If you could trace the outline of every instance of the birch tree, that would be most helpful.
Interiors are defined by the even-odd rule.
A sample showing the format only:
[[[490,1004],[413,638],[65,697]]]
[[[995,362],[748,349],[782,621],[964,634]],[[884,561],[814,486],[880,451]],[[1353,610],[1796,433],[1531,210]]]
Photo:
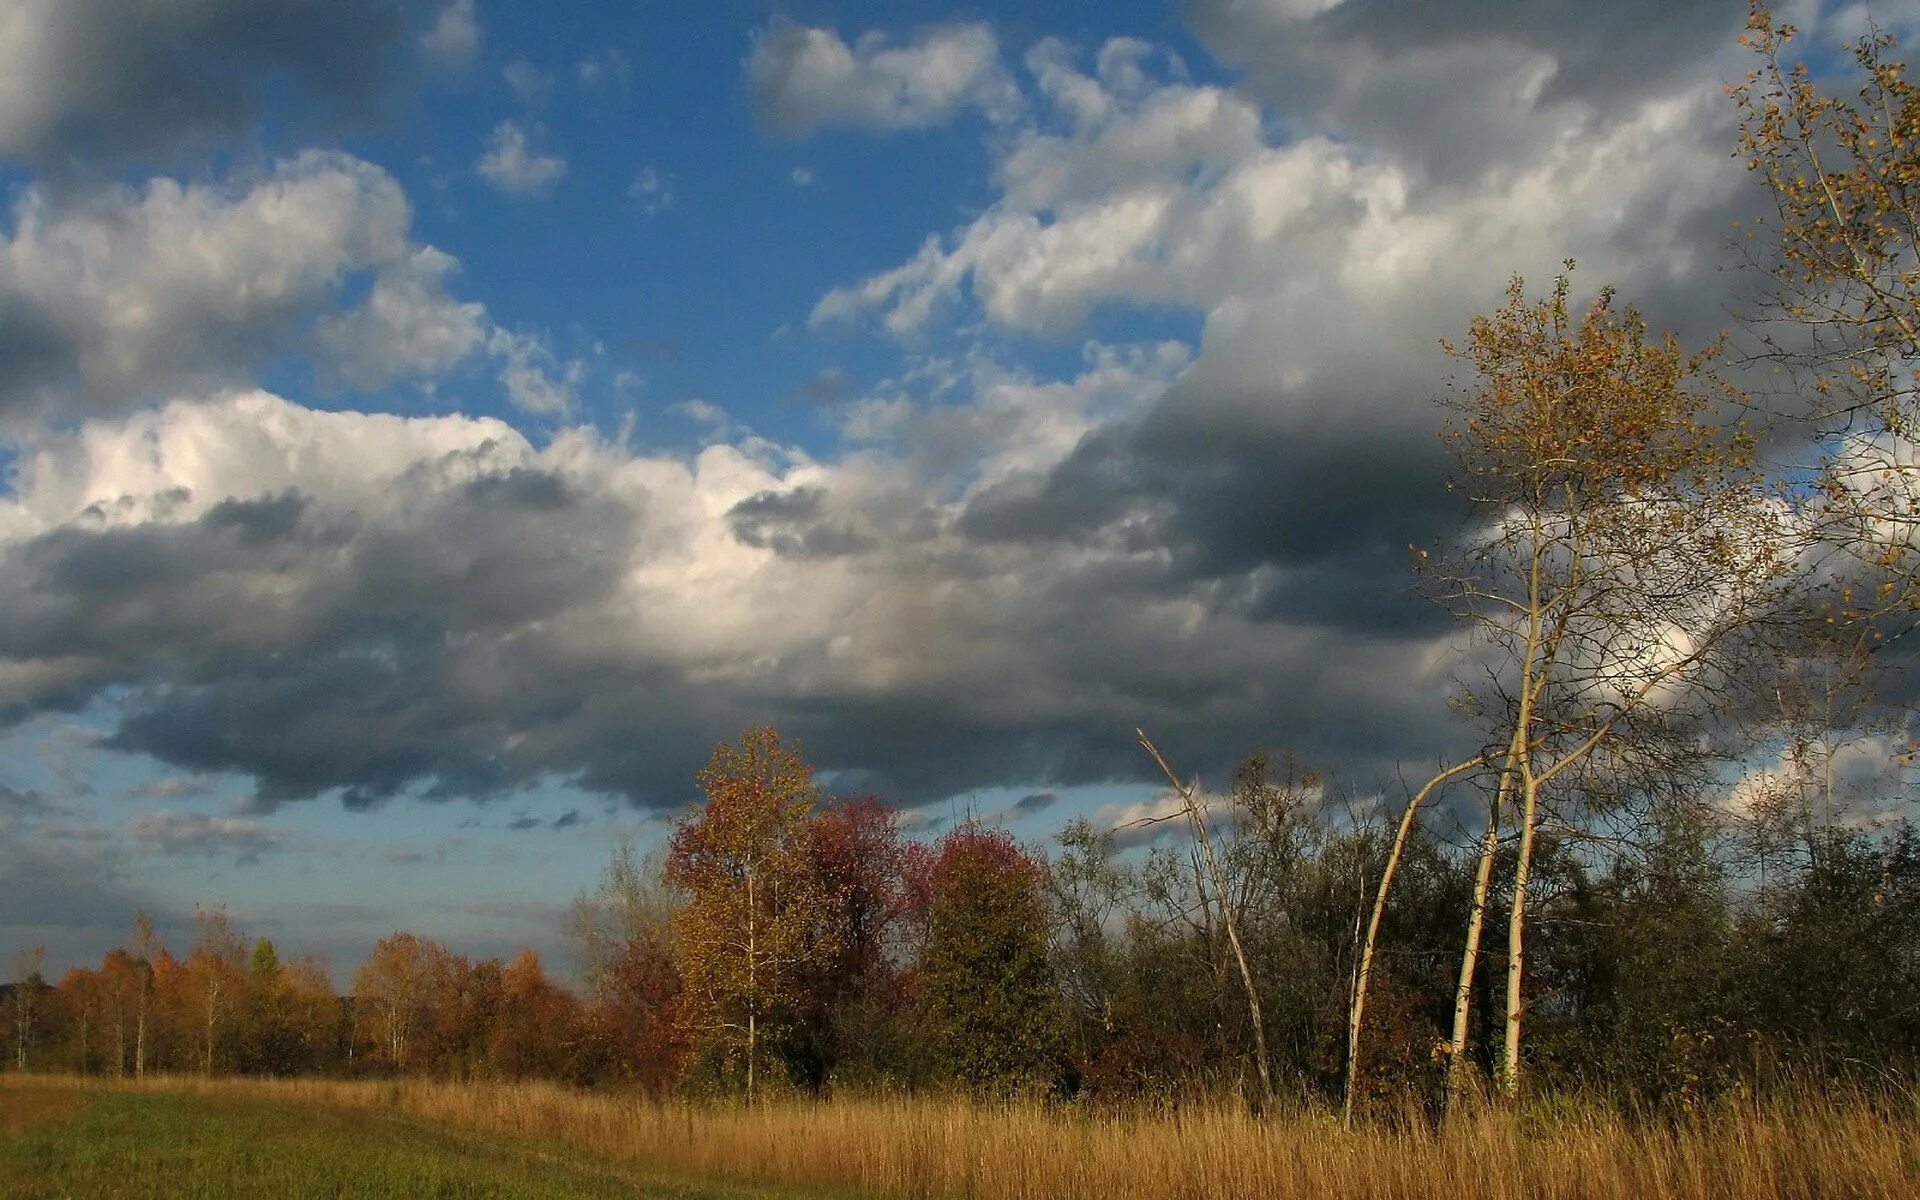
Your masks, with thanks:
[[[798,990],[802,966],[809,955],[830,955],[832,922],[821,919],[822,910],[835,901],[812,868],[808,844],[809,821],[821,797],[810,766],[773,728],[746,730],[738,744],[720,744],[697,778],[707,800],[702,809],[682,821],[670,842],[665,878],[688,898],[674,918],[675,952],[693,1019],[717,1045],[744,1055],[748,1102],[756,1096],[759,1063],[770,1033],[778,1033]]]
[[[46,987],[43,975],[46,952],[44,945],[35,945],[16,954],[13,960],[13,998],[17,1069],[24,1071],[28,1067],[29,1049],[34,1037],[36,1020],[40,1014],[41,999]]]
[[[137,973],[135,993],[134,1075],[143,1078],[148,1055],[148,1034],[154,988],[153,961],[158,945],[152,918],[143,910],[138,910],[134,916],[135,931],[131,954]]]
[[[433,962],[437,946],[408,932],[399,932],[379,941],[358,969],[353,980],[353,996],[356,1022],[368,1021],[381,1053],[396,1071],[407,1068],[431,988]]]
[[[222,1027],[237,1006],[245,983],[244,944],[224,909],[196,909],[195,919],[198,930],[196,946],[187,959],[186,967],[199,1018],[199,1046],[203,1074],[212,1075]]]
[[[1672,335],[1650,339],[1642,318],[1604,289],[1579,316],[1570,309],[1570,280],[1564,273],[1541,301],[1530,300],[1517,276],[1500,311],[1474,320],[1466,342],[1446,349],[1474,370],[1475,380],[1443,434],[1456,458],[1457,480],[1480,514],[1465,539],[1435,570],[1440,596],[1473,630],[1477,679],[1463,688],[1459,704],[1485,727],[1499,750],[1456,994],[1449,1063],[1456,1074],[1464,1066],[1473,988],[1502,830],[1512,829],[1514,871],[1507,932],[1505,1033],[1498,1061],[1499,1085],[1510,1096],[1521,1087],[1526,928],[1537,835],[1550,806],[1564,825],[1578,824],[1583,794],[1574,779],[1600,755],[1630,756],[1638,738],[1697,715],[1738,675],[1741,644],[1758,616],[1774,611],[1786,584],[1791,528],[1754,467],[1752,438],[1717,415],[1742,399],[1713,370],[1719,345],[1687,355]]]

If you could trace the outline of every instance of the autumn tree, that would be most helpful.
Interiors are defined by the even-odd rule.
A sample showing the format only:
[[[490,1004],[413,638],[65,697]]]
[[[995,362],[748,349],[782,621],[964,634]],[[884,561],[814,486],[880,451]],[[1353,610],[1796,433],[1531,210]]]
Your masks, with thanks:
[[[1545,299],[1531,301],[1517,277],[1501,310],[1475,320],[1465,343],[1446,348],[1475,373],[1444,435],[1456,458],[1456,484],[1477,507],[1477,520],[1452,554],[1433,567],[1439,595],[1473,630],[1479,679],[1463,688],[1459,704],[1486,729],[1497,771],[1479,856],[1450,1046],[1455,1070],[1465,1063],[1471,998],[1493,872],[1504,828],[1516,841],[1508,926],[1503,1047],[1497,1060],[1502,1091],[1520,1088],[1525,992],[1525,939],[1537,838],[1550,808],[1560,823],[1574,826],[1615,774],[1666,770],[1690,740],[1664,736],[1711,711],[1715,692],[1740,676],[1743,636],[1781,601],[1790,530],[1751,464],[1751,438],[1716,418],[1740,399],[1713,371],[1718,346],[1687,355],[1672,335],[1652,339],[1637,311],[1618,308],[1609,289],[1576,315],[1565,274]]]
[[[575,901],[566,918],[565,930],[580,957],[591,1003],[591,1019],[614,1068],[655,1094],[669,1089],[680,1077],[690,1048],[683,1008],[683,988],[678,969],[673,917],[681,899],[664,880],[664,860],[640,856],[631,842],[617,847],[598,884]]]
[[[140,999],[147,985],[147,971],[123,948],[114,948],[104,956],[98,973],[102,995],[102,1039],[103,1050],[110,1040],[111,1050],[108,1058],[112,1075],[123,1076],[127,1069],[130,1038],[135,1031],[133,1025]]]
[[[1063,1048],[1060,999],[1049,958],[1046,868],[1005,832],[969,822],[948,833],[931,854],[916,854],[909,866],[911,893],[926,898],[925,937],[918,959],[916,1011],[936,1070],[945,1077],[982,1091],[999,1092],[1052,1081]]]
[[[816,909],[817,927],[809,939],[816,950],[801,963],[796,989],[795,1028],[789,1039],[789,1067],[804,1084],[818,1091],[842,1065],[857,1057],[866,1061],[855,1070],[873,1071],[885,1056],[898,1000],[899,980],[891,945],[906,903],[902,879],[905,857],[898,812],[871,795],[836,799],[817,810],[810,823],[807,841],[811,872],[823,901]]]
[[[212,1075],[224,1025],[241,1004],[247,980],[244,943],[224,909],[196,909],[195,918],[198,933],[195,947],[186,961],[189,987],[194,997],[198,1018],[198,1039],[203,1074]]]
[[[1766,3],[1755,0],[1744,42],[1758,57],[1758,65],[1732,91],[1740,116],[1739,153],[1773,199],[1774,214],[1749,230],[1753,259],[1770,277],[1770,307],[1754,320],[1768,357],[1804,379],[1825,457],[1823,527],[1829,545],[1852,557],[1863,590],[1843,596],[1841,608],[1866,613],[1920,607],[1920,360],[1920,91],[1894,56],[1895,39],[1877,28],[1859,41],[1851,54],[1860,81],[1856,100],[1823,90],[1804,64],[1790,58],[1797,30],[1774,19]]]
[[[46,954],[44,945],[36,945],[18,952],[13,959],[13,993],[12,998],[15,1052],[17,1068],[24,1071],[28,1066],[29,1049],[34,1040],[38,1022],[41,1018],[46,987],[43,975]]]
[[[404,930],[380,940],[356,972],[352,983],[356,1020],[372,1039],[380,1055],[394,1070],[404,1070],[412,1063],[412,1052],[429,992],[433,952],[438,947]]]
[[[501,1011],[506,966],[496,957],[471,960],[434,941],[425,943],[425,982],[413,1057],[416,1067],[446,1076],[471,1079],[489,1071],[489,1045]]]
[[[581,1010],[576,998],[547,977],[537,954],[531,948],[521,952],[502,972],[499,1004],[490,1026],[487,1057],[491,1069],[508,1078],[540,1077],[554,1079],[573,1079],[577,1074]]]
[[[669,847],[665,877],[688,898],[675,918],[676,957],[692,1020],[718,1050],[744,1059],[747,1097],[755,1096],[758,1064],[770,1035],[784,1031],[810,958],[837,953],[832,922],[822,919],[823,910],[834,901],[814,870],[810,849],[810,821],[820,797],[810,765],[770,727],[747,729],[738,744],[721,743],[697,778],[707,800],[702,808],[679,823]]]
[[[72,1066],[80,1074],[90,1074],[97,1047],[105,1004],[105,979],[101,972],[77,966],[68,969],[52,989],[52,996],[67,1025],[73,1045]]]

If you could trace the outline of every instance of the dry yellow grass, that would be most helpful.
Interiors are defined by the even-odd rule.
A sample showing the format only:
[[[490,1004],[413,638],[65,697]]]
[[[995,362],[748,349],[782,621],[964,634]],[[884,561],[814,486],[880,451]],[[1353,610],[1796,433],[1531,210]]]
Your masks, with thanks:
[[[1636,1124],[1602,1108],[1565,1107],[1550,1118],[1492,1111],[1455,1120],[1443,1129],[1346,1131],[1327,1117],[1297,1116],[1262,1121],[1235,1111],[1215,1110],[1112,1116],[924,1099],[770,1103],[754,1109],[653,1101],[612,1093],[585,1093],[548,1085],[170,1079],[138,1086],[401,1112],[468,1128],[540,1137],[675,1172],[908,1197],[974,1197],[986,1200],[1269,1197],[1530,1200],[1672,1197],[1731,1200],[1783,1197],[1920,1197],[1920,1111],[1912,1098],[1894,1106],[1856,1098],[1729,1104],[1679,1124]]]

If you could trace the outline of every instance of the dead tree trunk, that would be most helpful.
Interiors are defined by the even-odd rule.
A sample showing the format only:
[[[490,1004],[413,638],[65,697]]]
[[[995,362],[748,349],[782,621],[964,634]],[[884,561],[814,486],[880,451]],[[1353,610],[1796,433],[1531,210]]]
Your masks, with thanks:
[[[1257,989],[1239,931],[1239,924],[1208,834],[1204,816],[1196,802],[1194,786],[1182,782],[1143,730],[1136,729],[1140,742],[1160,767],[1181,799],[1207,868],[1229,942],[1235,958],[1246,994],[1255,1046],[1256,1071],[1260,1080],[1263,1107],[1271,1107],[1275,1097],[1266,1043],[1264,1025]]]

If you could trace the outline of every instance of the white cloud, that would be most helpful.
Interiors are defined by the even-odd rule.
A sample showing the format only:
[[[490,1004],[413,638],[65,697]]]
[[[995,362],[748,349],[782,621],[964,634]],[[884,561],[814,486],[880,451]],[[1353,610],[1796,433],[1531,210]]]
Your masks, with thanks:
[[[631,79],[631,62],[623,52],[613,47],[606,47],[582,59],[575,65],[575,78],[581,89],[595,93],[605,93],[627,87]]]
[[[650,216],[657,215],[673,207],[675,202],[674,177],[669,173],[663,173],[649,165],[643,167],[627,190],[628,196],[638,202],[644,214]]]
[[[378,167],[342,153],[311,151],[259,173],[242,173],[220,184],[154,179],[141,188],[117,187],[75,200],[41,187],[28,187],[16,202],[11,234],[0,234],[0,312],[12,313],[14,332],[0,352],[0,378],[10,409],[78,404],[88,410],[116,409],[201,379],[232,378],[299,344],[319,320],[312,346],[324,363],[351,380],[375,383],[403,374],[444,369],[474,346],[479,307],[450,299],[442,283],[455,264],[449,256],[411,240],[411,209],[398,183]],[[368,301],[347,315],[336,312],[344,286],[355,277],[372,279]]]
[[[1351,338],[1326,339],[1330,327],[1361,335],[1376,327],[1382,304],[1437,314],[1465,313],[1461,301],[1493,294],[1508,271],[1543,268],[1574,254],[1604,278],[1667,277],[1689,270],[1700,248],[1676,235],[1683,214],[1726,202],[1743,182],[1710,144],[1725,95],[1710,79],[1639,98],[1605,123],[1583,117],[1481,190],[1424,188],[1420,168],[1362,146],[1326,137],[1276,138],[1251,98],[1227,89],[1146,78],[1136,45],[1108,46],[1092,76],[1079,71],[1063,46],[1043,42],[1028,58],[1061,131],[1030,127],[1006,145],[995,166],[1001,199],[948,240],[933,235],[908,262],[826,294],[814,309],[816,325],[874,311],[898,334],[915,333],[971,296],[989,320],[1012,329],[1053,334],[1074,328],[1099,304],[1172,306],[1206,313],[1215,361],[1231,356],[1245,329],[1248,351],[1266,364],[1298,354],[1295,372]],[[1452,317],[1442,324],[1423,318],[1416,327],[1451,333]],[[1663,210],[1672,217],[1649,223],[1644,214]],[[1432,345],[1423,338],[1396,338],[1396,344]]]
[[[458,267],[457,260],[431,247],[422,247],[378,275],[366,299],[357,309],[323,318],[317,327],[317,342],[335,371],[358,388],[374,388],[409,375],[430,375],[451,368],[479,347],[486,336],[487,324],[484,306],[476,302],[454,302],[445,291],[445,278]]]
[[[565,159],[557,155],[538,151],[533,148],[528,130],[515,121],[503,121],[495,127],[486,151],[476,164],[477,173],[497,190],[519,196],[527,196],[543,191],[562,177],[568,168]]]
[[[524,105],[531,105],[542,99],[552,89],[553,77],[526,60],[515,60],[502,69],[502,76],[517,99]]]
[[[453,74],[462,73],[471,66],[478,56],[483,37],[476,12],[474,0],[450,0],[438,14],[433,24],[422,36],[420,42],[423,56],[438,69]]]
[[[881,129],[904,129],[938,124],[971,107],[1000,123],[1012,119],[1020,109],[1020,94],[1000,64],[998,42],[990,27],[982,24],[947,25],[922,31],[899,46],[877,31],[863,34],[849,46],[835,31],[781,21],[762,34],[747,65],[758,115],[772,130],[800,136],[834,123]]]
[[[790,182],[797,187],[812,187],[817,181],[815,173],[809,168],[803,166],[793,168],[789,175]]]
[[[578,360],[561,361],[543,338],[495,327],[488,337],[488,351],[502,362],[501,382],[513,404],[524,412],[543,415],[567,414],[574,406],[574,391],[585,375],[585,364]]]

